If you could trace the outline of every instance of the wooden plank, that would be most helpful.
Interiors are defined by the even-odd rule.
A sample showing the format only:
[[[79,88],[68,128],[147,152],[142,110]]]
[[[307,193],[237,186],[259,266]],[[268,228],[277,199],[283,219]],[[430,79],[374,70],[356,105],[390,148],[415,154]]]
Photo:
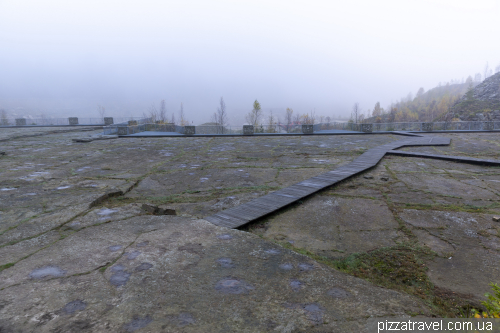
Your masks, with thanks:
[[[487,165],[496,166],[500,166],[500,160],[481,159],[465,157],[449,155],[437,155],[433,154],[419,153],[400,151],[388,151],[387,153],[391,155],[418,157],[438,159],[475,164]]]

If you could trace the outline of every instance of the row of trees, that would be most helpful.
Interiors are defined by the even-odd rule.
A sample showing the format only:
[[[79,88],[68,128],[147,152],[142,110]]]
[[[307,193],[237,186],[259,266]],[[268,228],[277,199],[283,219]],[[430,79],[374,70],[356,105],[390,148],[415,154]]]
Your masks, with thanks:
[[[288,132],[296,125],[309,124],[315,124],[316,122],[323,123],[328,123],[332,122],[333,118],[329,116],[317,116],[315,110],[312,110],[308,113],[301,114],[299,113],[294,113],[293,108],[287,108],[283,118],[274,114],[272,110],[270,112],[266,120],[264,117],[263,111],[259,102],[256,99],[253,104],[253,109],[246,115],[245,119],[248,124],[253,125],[257,129],[267,126],[269,131],[270,128],[276,128],[276,126]]]
[[[352,121],[356,123],[365,121],[374,123],[407,122],[417,121],[430,122],[438,119],[448,121],[458,119],[448,119],[450,116],[449,109],[464,95],[472,95],[473,88],[494,73],[500,73],[500,63],[494,70],[490,68],[487,62],[482,73],[476,73],[473,78],[470,74],[466,79],[458,80],[452,80],[444,84],[439,83],[438,86],[426,92],[422,86],[417,92],[414,98],[411,92],[399,101],[391,104],[385,109],[381,107],[379,102],[376,103],[373,109],[369,110],[364,114],[360,110],[358,102],[354,104],[351,114]]]
[[[159,110],[153,103],[149,108],[148,113],[143,112],[143,118],[150,118],[153,123],[157,123],[164,124],[169,123],[174,125],[178,123],[181,126],[186,126],[190,124],[186,117],[184,112],[183,103],[181,103],[179,111],[179,121],[177,122],[174,111],[169,117],[167,114],[167,110],[165,101],[164,99],[160,101]]]

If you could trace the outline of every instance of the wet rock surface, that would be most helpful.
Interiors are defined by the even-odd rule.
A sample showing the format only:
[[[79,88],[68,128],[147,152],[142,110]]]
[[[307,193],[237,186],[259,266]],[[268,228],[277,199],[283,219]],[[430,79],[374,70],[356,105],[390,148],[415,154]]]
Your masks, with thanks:
[[[274,215],[245,231],[229,230],[209,224],[201,218],[348,163],[367,149],[400,139],[394,135],[257,138],[176,138],[97,140],[85,143],[73,142],[72,138],[82,138],[81,131],[58,133],[36,129],[10,129],[2,134],[2,168],[0,172],[0,331],[13,332],[219,332],[230,331],[253,332],[331,332],[362,331],[368,316],[388,316],[421,313],[427,316],[432,314],[419,298],[380,287],[340,272],[293,251],[294,247],[332,258],[341,258],[352,253],[369,251],[413,238],[439,254],[428,264],[428,274],[435,285],[481,297],[498,275],[499,223],[492,219],[500,214],[497,202],[500,191],[499,168],[393,156],[385,158],[374,168]],[[499,140],[495,134],[447,134],[453,139],[451,147],[414,147],[407,150],[498,159]],[[152,215],[142,209],[143,203],[174,211],[177,215]],[[276,242],[289,244],[291,249],[281,247]]]

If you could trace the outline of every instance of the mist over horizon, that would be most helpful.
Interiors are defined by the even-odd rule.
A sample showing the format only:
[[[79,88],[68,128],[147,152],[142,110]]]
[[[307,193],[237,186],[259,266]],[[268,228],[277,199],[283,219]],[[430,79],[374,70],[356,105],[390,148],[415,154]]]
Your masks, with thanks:
[[[187,119],[197,124],[208,122],[218,106],[220,98],[224,97],[231,125],[241,124],[257,98],[265,112],[281,116],[288,107],[301,114],[314,110],[317,115],[349,117],[353,103],[358,102],[364,112],[379,102],[385,107],[422,87],[427,90],[453,80],[461,81],[483,71],[487,61],[494,74],[500,63],[500,45],[498,41],[500,0],[488,0],[473,2],[444,0],[422,1],[342,2],[224,1],[144,1],[140,3],[117,1],[22,1],[2,0],[0,6],[0,108],[18,116],[98,117],[97,104],[106,107],[106,116],[123,117],[140,116],[164,99],[168,114],[177,114],[182,103]]]

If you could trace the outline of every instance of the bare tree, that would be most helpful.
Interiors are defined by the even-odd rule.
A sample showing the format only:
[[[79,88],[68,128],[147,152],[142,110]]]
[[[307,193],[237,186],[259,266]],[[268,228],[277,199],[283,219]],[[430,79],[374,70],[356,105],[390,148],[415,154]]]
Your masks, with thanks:
[[[183,108],[183,103],[181,103],[179,114],[180,114],[180,124],[181,126],[185,126],[189,125],[189,123],[185,118],[185,116]]]
[[[301,117],[299,113],[296,113],[294,117],[293,116],[294,121],[293,121],[295,125],[300,125],[301,123]]]
[[[166,123],[167,119],[166,112],[166,104],[164,98],[160,103],[160,108],[158,118],[159,118],[158,120],[162,123]]]
[[[272,109],[268,118],[268,132],[270,133],[274,133],[276,132],[274,127],[276,124],[276,119],[273,114]]]
[[[292,116],[293,118],[293,109],[289,108],[286,109],[285,121],[286,125],[286,129],[287,133],[289,132],[291,125],[293,121]]]
[[[253,104],[253,109],[247,114],[245,118],[247,122],[255,127],[257,127],[259,123],[259,121],[262,115],[262,112],[260,104],[256,99]]]
[[[228,117],[225,103],[222,96],[220,100],[220,105],[217,109],[217,112],[214,113],[212,117],[212,122],[214,122],[217,126],[217,133],[224,133],[225,127],[228,123]]]
[[[326,125],[326,129],[330,129],[330,124],[332,120],[333,119],[329,116],[327,116],[325,117]]]
[[[372,115],[374,117],[380,116],[381,115],[381,111],[380,102],[376,102],[376,103],[373,110]],[[417,95],[418,96],[419,96],[418,92]],[[420,93],[420,90],[419,91]]]
[[[500,71],[500,62],[495,68],[495,73],[499,73]]]
[[[154,123],[158,120],[159,120],[159,116],[158,111],[154,105],[152,104],[149,109],[149,117],[151,122]]]
[[[102,122],[103,123],[104,123],[105,107],[104,107],[100,105],[97,106],[99,115]]]
[[[360,106],[358,102],[357,102],[355,103],[354,103],[351,114],[351,117],[354,123],[357,124],[359,119],[359,116],[361,112]]]
[[[316,116],[315,109],[314,109],[310,111],[310,115],[309,118],[310,124],[314,124],[316,119]]]
[[[476,73],[474,79],[475,82],[480,83],[482,78],[480,73]]]

